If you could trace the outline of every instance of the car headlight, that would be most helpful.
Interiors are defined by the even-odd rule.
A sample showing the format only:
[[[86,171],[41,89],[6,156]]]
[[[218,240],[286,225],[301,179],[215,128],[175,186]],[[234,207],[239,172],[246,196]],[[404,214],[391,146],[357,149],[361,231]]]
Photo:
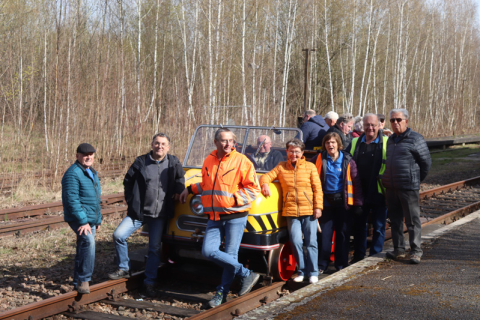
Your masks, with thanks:
[[[203,209],[203,205],[201,201],[201,197],[200,195],[196,195],[191,198],[190,205],[191,212],[198,216],[203,216],[204,214]]]

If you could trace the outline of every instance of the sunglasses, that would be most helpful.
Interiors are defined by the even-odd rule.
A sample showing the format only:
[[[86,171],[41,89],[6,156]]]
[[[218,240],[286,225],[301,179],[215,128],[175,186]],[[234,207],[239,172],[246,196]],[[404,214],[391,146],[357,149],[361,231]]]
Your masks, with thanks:
[[[403,121],[404,120],[406,119],[400,118],[391,118],[390,121],[390,123],[393,123],[398,122],[399,123]]]

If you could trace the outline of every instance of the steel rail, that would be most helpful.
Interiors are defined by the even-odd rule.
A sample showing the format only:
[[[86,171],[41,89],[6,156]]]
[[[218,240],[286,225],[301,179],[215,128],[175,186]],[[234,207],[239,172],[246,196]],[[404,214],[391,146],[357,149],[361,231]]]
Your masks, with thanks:
[[[256,308],[279,298],[279,293],[286,284],[286,282],[277,282],[270,285],[251,292],[245,295],[222,304],[220,306],[207,310],[192,317],[186,318],[189,320],[212,319],[226,319],[241,315]]]
[[[0,314],[0,320],[9,319],[27,319],[31,320],[40,319],[64,312],[68,311],[73,312],[78,311],[81,305],[92,303],[105,299],[116,299],[120,293],[123,293],[140,288],[144,276],[143,271],[134,274],[128,279],[111,280],[90,286],[90,294],[80,294],[76,291],[71,292],[30,304],[1,313]]]
[[[67,224],[64,220],[64,216],[56,216],[54,217],[48,216],[39,220],[25,223],[19,223],[0,227],[0,239],[10,236],[18,236],[22,234],[34,232],[36,231],[57,229]],[[105,209],[102,210],[102,216],[107,216],[117,214],[122,214],[127,212],[127,206],[120,206],[122,207],[117,207]]]
[[[63,210],[63,206],[61,201],[56,201],[58,202],[28,206],[16,208],[0,210],[0,220],[7,220],[16,219],[28,216],[32,217],[35,216],[42,215],[46,213],[59,211]],[[115,194],[106,195],[101,197],[101,204],[106,205],[120,202],[124,201],[124,193],[119,193]]]
[[[479,184],[480,184],[480,176],[477,176],[477,177],[449,184],[435,188],[420,192],[419,196],[420,200],[425,199],[449,192],[452,192],[472,185]]]

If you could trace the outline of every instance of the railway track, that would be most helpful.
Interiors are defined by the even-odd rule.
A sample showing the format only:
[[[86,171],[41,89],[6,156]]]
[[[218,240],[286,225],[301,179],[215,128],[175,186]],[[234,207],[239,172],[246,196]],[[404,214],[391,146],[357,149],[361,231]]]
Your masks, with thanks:
[[[0,320],[7,319],[39,319],[61,313],[71,318],[92,319],[129,319],[129,318],[111,315],[106,315],[90,310],[84,310],[81,306],[97,302],[125,308],[155,310],[169,315],[191,319],[231,319],[235,317],[276,299],[283,294],[282,291],[287,288],[292,291],[299,288],[292,287],[289,282],[276,282],[269,286],[262,287],[244,296],[228,301],[220,306],[215,308],[200,312],[192,309],[186,309],[131,299],[122,299],[121,294],[140,288],[143,278],[143,271],[135,274],[129,279],[111,280],[91,286],[91,293],[86,295],[79,294],[75,291],[34,303],[15,309],[0,313]],[[424,218],[423,225],[434,224],[448,224],[480,208],[480,176],[469,180],[462,181],[426,191],[420,193],[421,203],[421,214]]]
[[[37,205],[11,209],[0,210],[0,220],[12,222],[0,225],[0,239],[9,236],[18,236],[27,233],[44,230],[50,230],[62,227],[65,223],[62,215],[48,215],[56,212],[60,213],[63,209],[62,202],[53,202],[55,203]],[[126,213],[127,206],[123,205],[124,199],[123,193],[101,196],[102,215],[106,216],[116,214],[122,214]],[[35,218],[20,222],[10,221],[13,219],[21,219],[26,217],[34,217]]]

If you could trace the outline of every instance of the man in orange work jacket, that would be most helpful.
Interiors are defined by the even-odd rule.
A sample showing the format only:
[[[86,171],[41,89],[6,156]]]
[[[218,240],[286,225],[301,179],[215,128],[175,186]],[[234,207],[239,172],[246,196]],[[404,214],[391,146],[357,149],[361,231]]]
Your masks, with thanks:
[[[223,128],[216,131],[214,142],[217,148],[204,161],[202,169],[202,182],[189,186],[180,196],[181,203],[185,203],[189,192],[195,195],[200,194],[205,214],[210,215],[205,232],[202,250],[203,256],[223,267],[222,282],[217,288],[217,292],[209,303],[210,307],[215,307],[226,301],[230,286],[236,275],[241,279],[242,285],[239,296],[243,295],[251,291],[252,287],[258,282],[260,276],[248,269],[238,262],[238,252],[247,221],[248,211],[250,204],[259,195],[260,190],[253,164],[249,161],[247,157],[237,152],[234,147],[236,136],[229,129]],[[225,251],[219,249],[224,237]]]

